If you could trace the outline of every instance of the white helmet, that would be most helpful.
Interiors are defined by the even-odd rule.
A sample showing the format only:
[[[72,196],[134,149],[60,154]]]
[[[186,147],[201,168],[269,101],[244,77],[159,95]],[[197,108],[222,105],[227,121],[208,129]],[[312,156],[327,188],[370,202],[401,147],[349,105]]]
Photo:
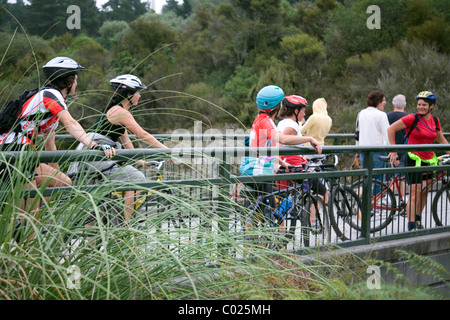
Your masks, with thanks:
[[[125,75],[120,75],[110,80],[110,84],[113,90],[117,91],[123,89],[132,91],[136,91],[140,90],[147,89],[147,86],[143,84],[139,78],[133,75],[129,74],[123,74]]]
[[[63,77],[77,74],[79,70],[85,69],[74,60],[70,58],[66,57],[56,57],[49,61],[42,67],[46,76],[48,80],[53,80],[59,77]]]

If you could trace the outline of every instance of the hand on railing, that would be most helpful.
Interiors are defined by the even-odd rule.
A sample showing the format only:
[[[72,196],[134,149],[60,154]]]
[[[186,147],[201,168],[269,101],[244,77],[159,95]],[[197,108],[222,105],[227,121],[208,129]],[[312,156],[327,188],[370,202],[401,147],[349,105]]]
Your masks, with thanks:
[[[115,153],[115,148],[107,144],[95,144],[90,148],[93,150],[102,150],[107,158],[111,158],[115,156],[116,152]]]

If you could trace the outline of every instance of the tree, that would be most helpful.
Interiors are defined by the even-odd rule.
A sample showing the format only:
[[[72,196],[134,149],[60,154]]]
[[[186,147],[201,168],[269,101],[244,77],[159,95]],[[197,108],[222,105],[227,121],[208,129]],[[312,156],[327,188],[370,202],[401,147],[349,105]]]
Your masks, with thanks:
[[[155,21],[150,22],[143,19],[138,19],[129,24],[130,28],[124,35],[120,44],[113,49],[114,55],[112,66],[117,72],[124,73],[132,72],[138,76],[143,76],[147,70],[149,70],[154,62],[153,59],[153,54],[166,45],[177,41],[177,36],[175,32],[162,23]]]
[[[30,0],[30,4],[27,9],[28,9],[27,18],[24,22],[28,32],[34,35],[42,36],[46,38],[50,38],[55,35],[59,35],[67,31],[66,24],[67,17],[66,10],[69,5],[64,1],[58,1],[54,2],[45,0]]]
[[[70,31],[77,35],[82,33],[87,34],[92,36],[97,35],[100,28],[103,22],[102,16],[99,10],[96,5],[96,0],[69,0],[70,5],[75,5],[80,8],[81,16],[81,29],[79,30],[75,29]]]
[[[405,36],[404,20],[405,10],[405,0],[360,0],[358,1],[351,1],[349,5],[339,7],[330,13],[330,17],[329,24],[325,31],[324,40],[328,55],[336,65],[343,65],[345,59],[351,56],[370,52],[376,50],[380,50],[394,45]],[[366,9],[372,5],[379,6],[381,13],[381,29],[369,29],[367,26],[367,20],[369,16]]]
[[[192,6],[190,0],[184,0],[182,5],[178,7],[177,15],[178,15],[184,18],[185,19],[191,15],[192,11]]]
[[[118,20],[118,21],[122,20],[128,22],[134,21],[136,19],[141,15],[148,11],[147,5],[138,0],[110,0],[101,7],[106,11],[107,20]]]
[[[124,35],[128,32],[130,28],[128,24],[124,21],[105,21],[99,30],[100,38],[99,40],[104,47],[110,48],[114,45],[116,45],[120,43]]]
[[[178,8],[179,4],[178,4],[177,0],[167,0],[166,3],[167,4],[163,6],[163,10],[162,11],[163,13],[171,11],[175,13],[177,13]]]

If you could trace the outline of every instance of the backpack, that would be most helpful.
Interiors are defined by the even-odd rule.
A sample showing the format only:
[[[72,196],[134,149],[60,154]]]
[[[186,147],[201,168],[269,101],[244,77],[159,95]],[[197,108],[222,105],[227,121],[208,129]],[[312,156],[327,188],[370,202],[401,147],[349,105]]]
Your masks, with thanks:
[[[22,118],[17,117],[21,110],[23,105],[32,97],[40,91],[38,88],[31,90],[25,90],[16,100],[12,100],[4,107],[0,111],[0,134],[4,133],[11,130],[17,133],[22,131],[19,122],[26,120],[30,121],[35,119],[38,117],[42,117],[45,119],[51,116],[51,113],[45,115],[39,114],[30,115]]]
[[[412,131],[416,128],[418,123],[420,119],[416,112],[414,114],[415,118],[413,123],[410,129],[405,137],[404,142],[404,144],[407,143],[408,138]],[[438,120],[436,116],[433,116],[436,128],[436,132],[439,131],[438,124]],[[418,128],[416,129],[420,131],[420,129]]]

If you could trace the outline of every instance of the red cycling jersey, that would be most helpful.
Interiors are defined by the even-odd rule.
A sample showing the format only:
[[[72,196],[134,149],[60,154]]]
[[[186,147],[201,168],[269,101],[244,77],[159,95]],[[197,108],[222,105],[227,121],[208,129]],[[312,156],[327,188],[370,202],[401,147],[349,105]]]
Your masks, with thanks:
[[[427,121],[419,115],[419,120],[416,127],[411,133],[408,138],[408,144],[432,144],[436,139],[437,137],[436,126],[440,132],[441,130],[440,120],[438,118],[438,122],[436,125],[433,115]],[[407,134],[410,130],[415,118],[415,114],[410,114],[400,119],[406,126]],[[417,155],[421,158],[426,160],[428,159],[432,159],[434,154],[433,151],[424,151],[420,152],[412,152]]]
[[[0,134],[0,144],[8,144],[12,143],[21,144],[31,144],[33,139],[35,138],[39,131],[44,133],[48,133],[57,129],[59,122],[57,115],[60,111],[68,109],[63,96],[58,90],[50,88],[44,88],[39,92],[23,104],[21,113],[18,118],[22,118],[31,115],[47,113],[51,113],[51,116],[44,119],[38,123],[34,121],[28,120],[21,121],[20,123],[22,131],[18,133],[9,131],[3,134]]]

